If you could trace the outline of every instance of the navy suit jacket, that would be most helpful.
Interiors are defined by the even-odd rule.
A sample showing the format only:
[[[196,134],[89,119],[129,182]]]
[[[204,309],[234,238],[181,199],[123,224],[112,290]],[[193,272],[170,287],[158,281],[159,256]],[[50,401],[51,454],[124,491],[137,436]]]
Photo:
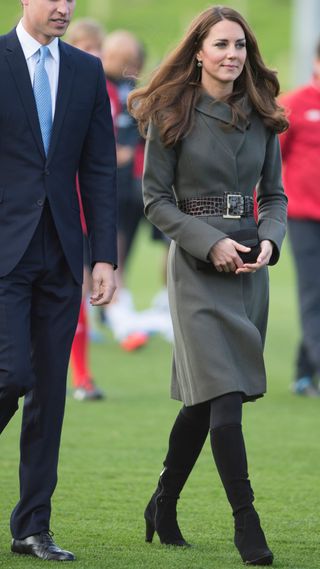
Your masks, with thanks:
[[[27,64],[15,30],[0,38],[0,75],[1,79],[0,98],[0,277],[8,274],[18,263],[28,246],[39,221],[45,201],[48,200],[60,241],[70,268],[77,282],[82,282],[83,269],[82,234],[76,185],[76,177],[78,173],[91,250],[91,261],[116,263],[116,161],[113,128],[105,80],[101,62],[96,58],[70,46],[59,40],[60,56],[60,69],[55,113],[50,146],[47,158],[44,151],[34,96]]]

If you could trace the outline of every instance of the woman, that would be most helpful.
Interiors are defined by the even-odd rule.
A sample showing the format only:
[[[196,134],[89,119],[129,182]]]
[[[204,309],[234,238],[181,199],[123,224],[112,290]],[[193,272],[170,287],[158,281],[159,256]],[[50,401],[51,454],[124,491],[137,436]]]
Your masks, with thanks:
[[[162,543],[180,546],[187,545],[180,531],[176,518],[177,499],[198,457],[209,431],[213,455],[235,519],[235,544],[246,564],[269,565],[273,560],[253,504],[253,492],[248,478],[246,454],[241,425],[242,403],[261,397],[266,390],[263,352],[268,310],[268,282],[267,265],[277,263],[286,225],[286,201],[281,182],[281,166],[277,133],[287,129],[286,118],[274,99],[280,88],[275,74],[264,66],[255,38],[248,25],[237,11],[224,7],[212,7],[198,16],[177,48],[162,64],[147,87],[134,91],[129,100],[129,108],[138,121],[142,133],[148,129],[144,178],[144,199],[147,218],[172,239],[168,265],[168,286],[175,341],[172,381],[172,397],[184,402],[170,434],[169,448],[157,488],[145,510],[148,542],[157,531]],[[256,236],[256,223],[253,214],[253,193],[257,183],[259,248],[250,248],[228,236],[240,231],[239,236]],[[246,253],[251,262],[244,262]]]

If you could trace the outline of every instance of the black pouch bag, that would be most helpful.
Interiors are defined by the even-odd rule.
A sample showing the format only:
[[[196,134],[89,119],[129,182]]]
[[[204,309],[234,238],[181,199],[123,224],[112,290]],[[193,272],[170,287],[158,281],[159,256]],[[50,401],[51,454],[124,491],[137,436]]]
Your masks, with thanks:
[[[257,228],[253,227],[239,230],[228,235],[228,237],[237,242],[252,249],[248,252],[242,252],[238,251],[238,255],[240,256],[244,263],[255,263],[260,252],[261,251]]]
[[[243,245],[251,248],[250,252],[242,252],[238,251],[238,255],[240,256],[244,263],[255,263],[259,254],[261,250],[258,235],[258,231],[256,227],[251,227],[236,231],[227,235],[229,238]],[[197,270],[210,270],[215,269],[212,263],[208,263],[203,261],[197,260]]]

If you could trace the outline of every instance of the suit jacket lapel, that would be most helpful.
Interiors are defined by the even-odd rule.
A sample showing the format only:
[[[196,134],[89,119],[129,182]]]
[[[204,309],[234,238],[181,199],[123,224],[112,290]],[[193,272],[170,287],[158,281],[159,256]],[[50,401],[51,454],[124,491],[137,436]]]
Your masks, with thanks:
[[[74,64],[65,44],[61,41],[59,42],[60,52],[60,59],[59,78],[56,103],[54,120],[52,130],[50,145],[47,160],[49,162],[54,152],[57,143],[59,139],[59,136],[70,97],[74,74]]]
[[[39,121],[34,95],[27,64],[19,41],[15,29],[7,35],[7,42],[5,55],[12,73],[22,104],[24,108],[39,151],[45,158],[45,153],[43,145]]]

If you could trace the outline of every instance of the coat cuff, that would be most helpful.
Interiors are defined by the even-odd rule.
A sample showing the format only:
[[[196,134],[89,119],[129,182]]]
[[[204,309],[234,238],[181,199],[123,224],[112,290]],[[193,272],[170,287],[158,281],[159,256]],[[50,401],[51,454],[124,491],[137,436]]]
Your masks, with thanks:
[[[275,265],[278,261],[280,256],[280,252],[283,240],[285,236],[286,230],[284,224],[272,219],[265,219],[258,223],[258,233],[260,241],[264,240],[268,240],[272,242],[274,246],[272,255],[268,264],[271,265]]]

